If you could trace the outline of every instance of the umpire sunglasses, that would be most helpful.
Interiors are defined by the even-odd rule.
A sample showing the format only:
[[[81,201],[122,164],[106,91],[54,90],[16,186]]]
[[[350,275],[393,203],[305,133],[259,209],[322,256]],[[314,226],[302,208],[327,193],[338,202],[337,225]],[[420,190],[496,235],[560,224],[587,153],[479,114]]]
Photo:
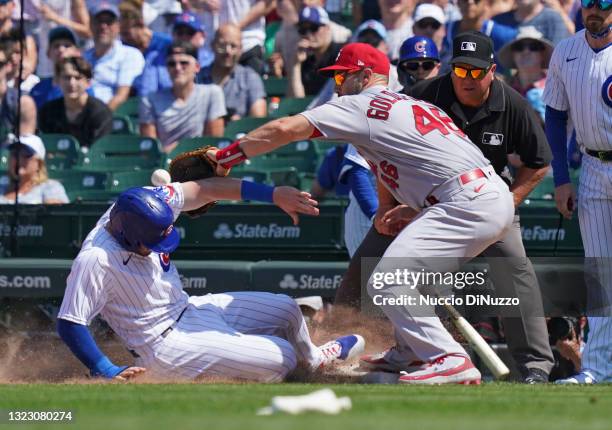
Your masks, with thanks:
[[[476,80],[480,80],[484,79],[484,78],[491,68],[492,67],[487,67],[486,69],[480,68],[469,69],[454,65],[453,64],[452,69],[455,75],[460,78],[463,79],[467,78],[468,73],[472,79]]]
[[[583,8],[589,9],[594,7],[597,6],[600,10],[605,11],[612,9],[612,1],[608,0],[581,0],[581,4]]]

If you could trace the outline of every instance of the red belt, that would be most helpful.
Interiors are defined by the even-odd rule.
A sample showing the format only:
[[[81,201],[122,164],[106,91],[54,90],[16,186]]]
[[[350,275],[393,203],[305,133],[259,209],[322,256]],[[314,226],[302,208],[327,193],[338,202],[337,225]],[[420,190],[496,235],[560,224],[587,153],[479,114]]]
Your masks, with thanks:
[[[459,181],[463,186],[475,180],[482,178],[487,177],[486,173],[480,168],[477,168],[470,171],[464,173],[459,176]],[[434,205],[440,202],[434,195],[430,195],[426,197],[426,201],[431,205]]]

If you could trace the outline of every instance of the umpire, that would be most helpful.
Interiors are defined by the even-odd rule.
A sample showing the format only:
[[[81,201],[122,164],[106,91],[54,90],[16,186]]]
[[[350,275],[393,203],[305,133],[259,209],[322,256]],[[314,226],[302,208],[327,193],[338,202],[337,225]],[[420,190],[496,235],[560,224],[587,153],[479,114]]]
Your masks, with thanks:
[[[450,72],[438,77],[422,81],[404,92],[411,96],[441,107],[481,150],[491,162],[497,172],[509,185],[517,208],[547,173],[552,156],[538,116],[528,104],[517,92],[495,77],[496,66],[493,61],[493,41],[487,36],[475,30],[458,35],[454,40]],[[490,246],[483,254],[488,260],[491,278],[499,295],[506,297],[519,297],[521,317],[502,316],[505,333],[510,351],[523,375],[525,383],[546,382],[554,363],[543,312],[541,293],[532,264],[527,258],[522,240],[517,210],[513,226],[505,239]],[[381,235],[373,226],[353,257],[336,296],[336,305],[359,306],[361,291],[361,257],[381,257],[394,237]],[[508,155],[515,153],[520,159],[520,167],[512,175]],[[373,362],[397,362],[397,349],[392,349],[386,354],[395,353],[396,357],[384,357],[372,358]]]

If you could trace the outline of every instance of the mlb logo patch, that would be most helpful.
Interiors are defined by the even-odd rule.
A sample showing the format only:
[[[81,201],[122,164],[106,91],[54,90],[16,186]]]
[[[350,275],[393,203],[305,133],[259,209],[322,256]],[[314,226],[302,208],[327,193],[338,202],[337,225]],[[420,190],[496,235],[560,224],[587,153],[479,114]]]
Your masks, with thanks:
[[[474,42],[462,42],[460,47],[461,51],[470,51],[475,52],[477,47],[476,43]]]
[[[483,133],[483,137],[482,142],[484,145],[495,146],[501,146],[503,143],[504,135],[502,134],[490,133]]]

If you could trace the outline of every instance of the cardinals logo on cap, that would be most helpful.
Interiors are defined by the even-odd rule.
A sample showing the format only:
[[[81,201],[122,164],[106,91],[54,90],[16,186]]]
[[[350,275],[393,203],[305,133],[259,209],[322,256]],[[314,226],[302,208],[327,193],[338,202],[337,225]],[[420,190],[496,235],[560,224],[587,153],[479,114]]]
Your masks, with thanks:
[[[477,46],[475,42],[462,42],[461,44],[461,48],[459,48],[463,51],[470,51],[475,52],[477,48]]]

